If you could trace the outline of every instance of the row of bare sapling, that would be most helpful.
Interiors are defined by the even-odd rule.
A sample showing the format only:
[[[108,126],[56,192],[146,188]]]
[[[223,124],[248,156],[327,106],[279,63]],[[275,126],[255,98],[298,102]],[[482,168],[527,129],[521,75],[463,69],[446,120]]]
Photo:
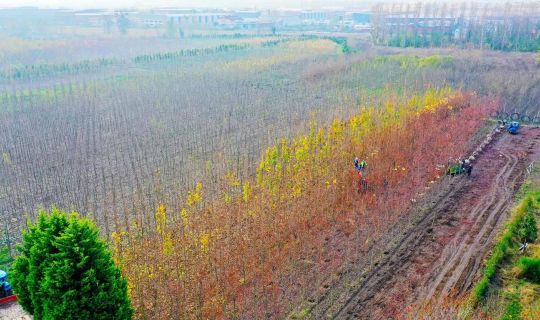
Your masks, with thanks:
[[[207,62],[216,68],[201,68],[202,63],[186,64],[152,64],[153,70],[166,70],[167,74],[153,72],[123,80],[70,82],[52,87],[30,88],[0,93],[0,126],[4,129],[0,139],[0,181],[0,220],[5,221],[13,239],[18,238],[27,218],[33,219],[40,208],[54,205],[67,211],[73,207],[85,214],[91,214],[102,229],[109,236],[119,222],[123,224],[134,216],[149,216],[147,227],[154,225],[152,215],[147,215],[162,201],[171,212],[180,211],[182,203],[177,199],[196,181],[207,181],[206,176],[220,176],[231,170],[241,178],[253,173],[262,150],[280,137],[294,136],[306,128],[311,113],[315,113],[319,121],[326,123],[337,115],[350,114],[357,109],[355,101],[374,101],[393,94],[394,89],[383,88],[390,79],[399,79],[395,87],[436,81],[425,76],[425,70],[405,69],[395,64],[355,63],[366,59],[360,56],[354,61],[340,58],[335,60],[317,58],[306,60],[304,46],[314,42],[303,41],[298,49],[294,41],[269,49],[271,56],[293,56],[300,60],[293,63],[271,64],[257,72],[250,71],[255,63],[272,60],[258,59],[267,55],[267,51],[250,51],[250,59],[233,60],[235,68],[222,69],[235,55],[217,55]],[[206,194],[218,194],[212,188],[214,184],[205,183]],[[280,81],[282,74],[295,81]],[[333,44],[328,51],[316,51],[322,53],[335,51]],[[318,74],[307,80],[308,72]],[[416,90],[407,87],[404,92]]]
[[[498,126],[491,129],[484,139],[472,153],[470,156],[464,160],[470,163],[474,162],[479,155],[481,154],[502,131],[504,128],[504,126]]]
[[[155,231],[145,230],[142,221],[137,221],[126,230],[117,230],[113,235],[115,256],[129,282],[129,288],[137,315],[140,319],[282,318],[347,263],[348,256],[361,255],[408,209],[409,199],[443,174],[437,166],[451,155],[465,153],[467,143],[488,114],[498,106],[496,101],[444,89],[430,91],[401,104],[389,100],[383,107],[364,107],[359,114],[348,119],[337,119],[328,127],[312,124],[308,134],[278,143],[263,154],[255,179],[240,180],[231,173],[219,180],[221,191],[209,201],[205,201],[206,181],[200,182],[187,194],[184,207],[176,213],[159,204],[155,214]],[[369,161],[367,175],[371,187],[365,192],[357,193],[357,179],[351,161],[355,154]]]

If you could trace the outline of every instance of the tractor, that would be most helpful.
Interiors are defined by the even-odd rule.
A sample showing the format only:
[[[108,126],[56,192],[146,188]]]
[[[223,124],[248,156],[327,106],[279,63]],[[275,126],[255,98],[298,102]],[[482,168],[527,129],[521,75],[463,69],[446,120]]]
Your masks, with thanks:
[[[520,126],[519,122],[515,121],[512,121],[514,122],[510,122],[507,126],[507,129],[508,133],[513,134],[517,134],[519,130]]]
[[[447,175],[452,175],[450,176],[458,175],[462,173],[463,173],[462,169],[460,164],[455,164],[450,166],[449,166],[447,171]]]
[[[0,270],[0,305],[4,303],[10,302],[16,300],[16,296],[13,293],[11,285],[7,280],[7,276],[8,276],[7,272]]]
[[[463,161],[457,161],[457,163],[449,165],[447,171],[447,175],[454,176],[462,174],[466,174],[470,177],[473,168],[472,167],[469,160],[465,160]]]

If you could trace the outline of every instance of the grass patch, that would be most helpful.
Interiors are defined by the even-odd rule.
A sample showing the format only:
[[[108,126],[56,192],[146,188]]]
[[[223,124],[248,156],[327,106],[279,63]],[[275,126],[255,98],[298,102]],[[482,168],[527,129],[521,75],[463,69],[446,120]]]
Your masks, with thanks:
[[[521,257],[518,262],[518,267],[520,271],[520,276],[530,281],[535,283],[540,284],[540,258],[530,257]]]
[[[304,319],[310,315],[310,313],[309,309],[305,308],[304,308],[295,313],[291,315],[291,319],[296,320],[300,319]]]
[[[505,227],[488,260],[487,260],[481,280],[474,286],[470,297],[473,305],[480,303],[486,296],[490,283],[502,261],[506,258],[510,251],[509,249],[513,248],[529,237],[536,239],[536,233],[533,234],[530,225],[530,218],[539,206],[538,202],[539,198],[537,193],[532,194],[528,194],[513,211],[511,218]],[[536,221],[533,226],[536,227]]]
[[[510,302],[507,307],[504,316],[500,319],[503,320],[516,320],[521,319],[521,313],[523,309],[518,295],[514,293],[509,296]]]
[[[481,278],[473,288],[469,300],[468,309],[474,312],[485,312],[495,319],[537,319],[540,312],[540,246],[537,239],[539,225],[540,199],[540,171],[536,169],[524,183],[516,195],[517,204],[513,209],[509,220],[501,232],[492,253],[487,261]],[[526,241],[529,245],[523,254],[519,251],[521,244]]]

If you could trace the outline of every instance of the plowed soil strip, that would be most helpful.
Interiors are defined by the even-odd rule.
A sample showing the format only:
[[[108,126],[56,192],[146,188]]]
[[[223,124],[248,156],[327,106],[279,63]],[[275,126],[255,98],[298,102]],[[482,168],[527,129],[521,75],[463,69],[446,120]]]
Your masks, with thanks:
[[[317,293],[309,310],[312,318],[321,319],[379,319],[396,318],[408,311],[403,307],[428,301],[439,300],[451,295],[459,295],[468,291],[478,276],[485,256],[492,247],[494,238],[507,215],[514,194],[523,181],[526,166],[540,156],[540,129],[524,128],[519,135],[500,134],[476,161],[472,177],[447,177],[426,194],[411,213],[394,226],[388,236],[355,263],[327,288]],[[377,257],[368,262],[366,256]]]

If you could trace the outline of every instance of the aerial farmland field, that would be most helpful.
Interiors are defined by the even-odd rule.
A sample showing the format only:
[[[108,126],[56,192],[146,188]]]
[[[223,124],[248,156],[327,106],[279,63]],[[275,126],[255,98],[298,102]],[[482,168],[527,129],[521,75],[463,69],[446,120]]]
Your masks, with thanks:
[[[96,239],[117,271],[130,308],[117,312],[138,319],[387,319],[423,314],[437,320],[459,309],[483,320],[506,312],[490,304],[524,301],[506,294],[517,282],[487,271],[491,250],[496,250],[508,221],[525,218],[512,212],[527,194],[527,208],[538,208],[539,201],[527,186],[535,184],[535,163],[540,155],[540,60],[537,52],[528,49],[536,40],[523,38],[523,48],[514,50],[426,42],[415,46],[395,36],[315,29],[311,24],[298,29],[273,27],[260,31],[171,31],[167,23],[161,29],[133,28],[127,33],[108,33],[97,27],[64,27],[46,36],[34,30],[33,37],[1,32],[0,58],[0,268],[13,272],[14,292],[25,312],[41,320],[50,310],[24,295],[37,288],[23,284],[24,260],[37,252],[23,247],[39,234],[54,233],[54,219],[75,224],[70,212],[95,228]],[[535,240],[516,231],[506,258],[525,240],[536,249]],[[52,250],[37,260],[58,255],[67,245],[55,247],[64,237],[60,234],[51,243]],[[510,135],[505,126],[511,121],[520,122],[519,135]],[[42,263],[37,272],[54,280],[54,270]],[[207,20],[224,14],[196,12],[193,19]],[[532,319],[536,309],[526,310],[521,315]],[[180,20],[186,13],[168,15]],[[63,295],[62,285],[53,293]],[[448,175],[450,166],[460,169]],[[374,7],[380,16],[385,8]]]

